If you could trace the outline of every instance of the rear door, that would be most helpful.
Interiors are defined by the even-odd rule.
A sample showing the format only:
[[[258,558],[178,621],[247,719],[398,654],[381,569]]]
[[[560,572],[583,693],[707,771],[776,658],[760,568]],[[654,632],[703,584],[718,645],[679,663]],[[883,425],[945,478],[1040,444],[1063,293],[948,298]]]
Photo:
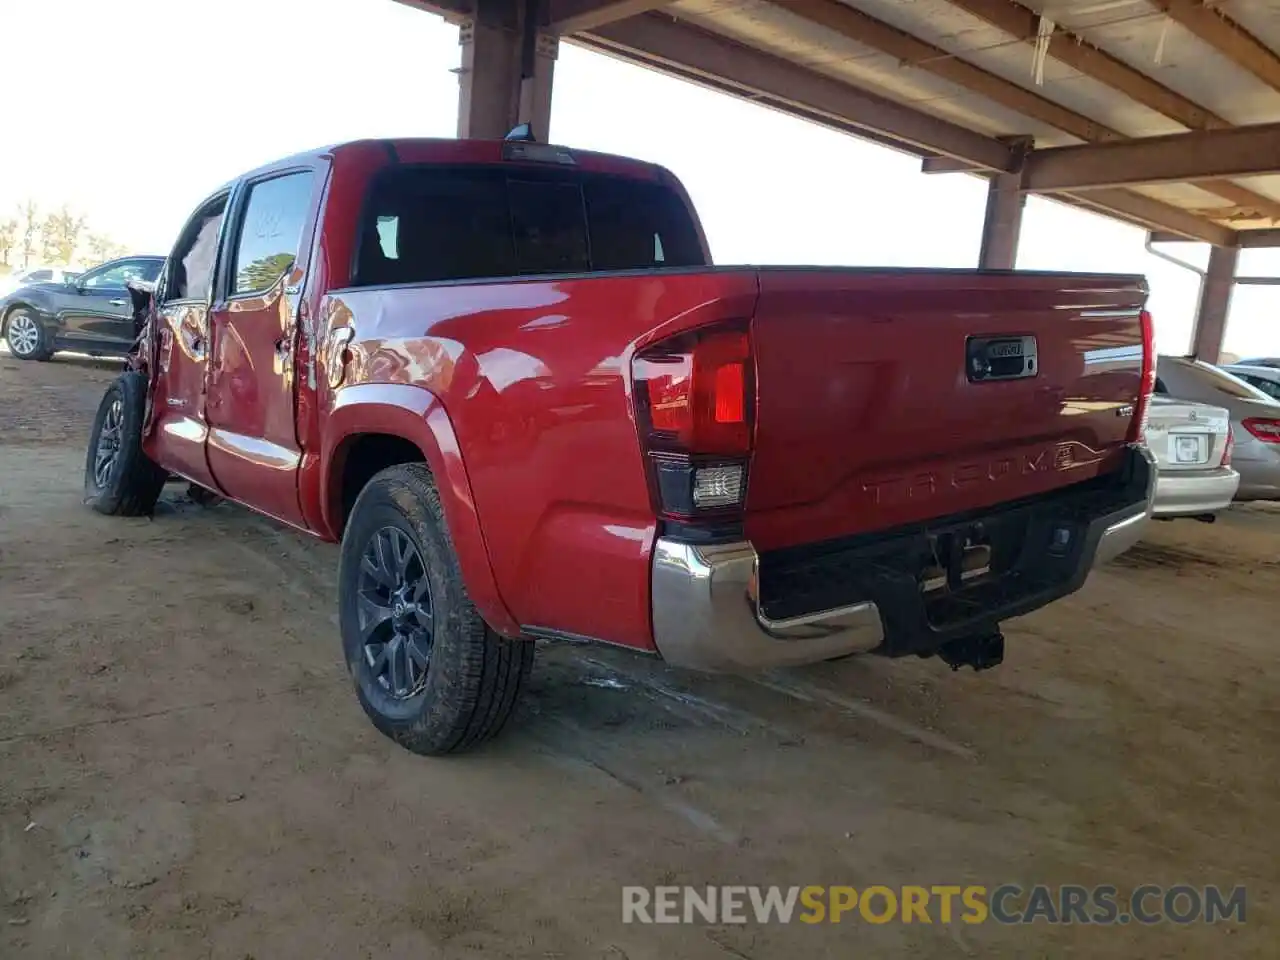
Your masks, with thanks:
[[[770,269],[760,272],[760,297],[752,328],[757,366],[757,424],[748,495],[747,535],[765,549],[920,522],[1040,493],[1111,470],[1119,463],[1133,419],[1142,365],[1141,309],[1146,298],[1142,279],[1053,274],[990,274],[972,271]]]
[[[212,348],[207,395],[208,461],[220,488],[228,494],[286,522],[305,527],[297,495],[297,473],[301,458],[295,418],[295,358],[299,303],[318,201],[321,179],[310,167],[277,173],[247,183],[234,200],[225,268],[220,271],[215,302],[211,310]]]

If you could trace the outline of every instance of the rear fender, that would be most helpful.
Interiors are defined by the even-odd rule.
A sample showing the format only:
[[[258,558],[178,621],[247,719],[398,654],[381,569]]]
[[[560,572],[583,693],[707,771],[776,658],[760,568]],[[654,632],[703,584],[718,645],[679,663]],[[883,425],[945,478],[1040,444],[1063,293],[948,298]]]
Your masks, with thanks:
[[[359,435],[374,433],[396,436],[414,444],[421,451],[437,485],[449,531],[470,598],[490,626],[504,636],[517,637],[521,630],[499,593],[453,424],[438,399],[425,388],[407,384],[368,383],[349,386],[339,391],[324,421],[319,476],[320,532],[337,541],[341,537],[343,525],[340,482],[350,441]]]

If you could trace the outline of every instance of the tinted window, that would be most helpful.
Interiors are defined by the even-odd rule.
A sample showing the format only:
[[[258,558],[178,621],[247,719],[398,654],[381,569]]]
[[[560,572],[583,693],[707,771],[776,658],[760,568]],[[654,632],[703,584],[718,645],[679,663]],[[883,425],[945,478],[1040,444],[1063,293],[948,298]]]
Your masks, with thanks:
[[[680,195],[660,184],[579,172],[488,169],[449,170],[436,167],[399,167],[381,176],[373,188],[362,224],[354,285],[365,285],[702,265],[706,264],[694,223]]]
[[[1203,363],[1195,363],[1194,368],[1198,376],[1206,382],[1214,389],[1235,398],[1256,400],[1261,399],[1270,399],[1265,394],[1234,376],[1213,366]]]
[[[1255,375],[1241,374],[1236,374],[1242,379],[1259,390],[1276,399],[1280,399],[1280,384]]]
[[[21,278],[23,283],[32,283],[50,281],[53,277],[53,271],[49,269],[33,270],[26,274]]]
[[[303,172],[260,182],[252,186],[239,232],[233,264],[233,292],[238,295],[257,293],[268,290],[296,260],[305,220],[310,210],[312,176],[310,172]]]
[[[84,274],[81,283],[86,289],[105,288],[123,288],[128,280],[139,279],[154,281],[159,271],[159,262],[137,260],[122,262]]]
[[[519,273],[528,274],[588,272],[592,269],[582,186],[576,183],[545,182],[522,180],[508,180],[507,187],[511,231]]]

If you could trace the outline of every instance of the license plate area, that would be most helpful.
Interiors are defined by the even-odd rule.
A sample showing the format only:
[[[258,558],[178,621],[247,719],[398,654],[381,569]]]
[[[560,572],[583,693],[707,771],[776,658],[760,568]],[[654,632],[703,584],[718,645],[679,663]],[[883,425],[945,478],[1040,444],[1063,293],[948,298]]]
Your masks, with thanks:
[[[1169,448],[1168,459],[1171,465],[1202,465],[1208,462],[1210,445],[1208,435],[1200,434],[1175,433],[1169,436]]]

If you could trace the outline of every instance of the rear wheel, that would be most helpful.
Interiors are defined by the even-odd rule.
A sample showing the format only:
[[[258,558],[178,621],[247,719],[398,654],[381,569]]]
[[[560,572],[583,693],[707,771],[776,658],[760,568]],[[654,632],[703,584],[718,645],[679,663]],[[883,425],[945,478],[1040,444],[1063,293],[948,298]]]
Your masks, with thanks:
[[[465,751],[500,732],[509,717],[533,662],[534,642],[502,638],[488,627],[468,597],[432,476],[424,464],[404,464],[381,471],[366,485],[355,504],[343,538],[339,576],[340,623],[346,660],[361,705],[378,730],[414,752],[430,755]]]
[[[18,359],[43,361],[48,359],[54,354],[48,343],[48,337],[38,317],[30,310],[21,307],[15,309],[9,314],[5,327],[5,339],[12,354]]]
[[[109,386],[100,404],[89,439],[84,478],[84,502],[100,513],[121,516],[151,516],[168,475],[146,455],[141,445],[147,383],[143,373],[129,372],[121,376]]]

